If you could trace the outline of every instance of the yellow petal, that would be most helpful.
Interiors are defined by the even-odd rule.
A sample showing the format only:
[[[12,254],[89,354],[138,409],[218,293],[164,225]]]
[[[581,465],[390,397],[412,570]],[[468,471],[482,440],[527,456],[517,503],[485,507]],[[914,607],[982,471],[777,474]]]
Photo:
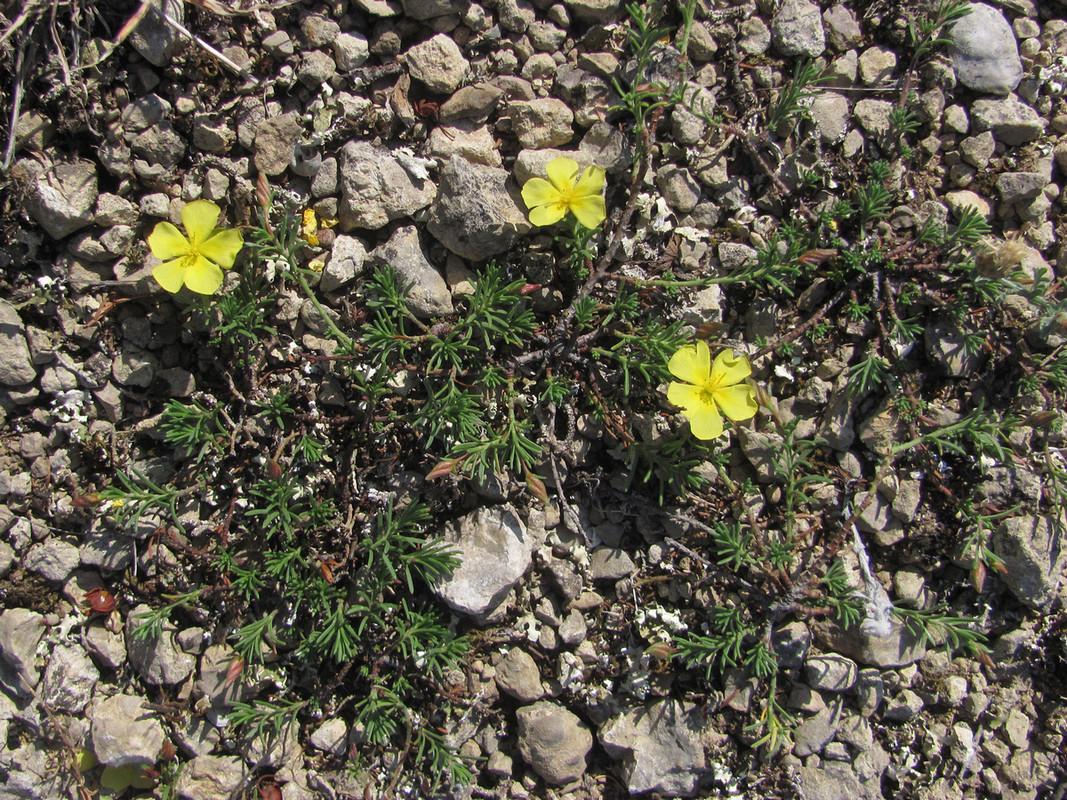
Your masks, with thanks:
[[[583,197],[573,198],[569,204],[570,209],[578,220],[584,227],[592,229],[600,225],[606,217],[606,208],[604,198],[598,195]]]
[[[547,181],[541,178],[530,178],[522,188],[521,195],[528,209],[532,209],[539,206],[557,203],[561,200],[561,193]]]
[[[184,256],[162,263],[153,270],[153,276],[164,289],[171,293],[176,293],[183,287],[186,270],[186,263],[189,258]]]
[[[237,229],[228,229],[220,231],[203,242],[200,247],[200,254],[224,269],[231,268],[244,243],[242,234]]]
[[[529,213],[529,219],[532,224],[539,226],[544,226],[551,225],[561,220],[566,215],[566,206],[558,203],[543,205],[532,208]]]
[[[747,356],[735,354],[732,350],[724,350],[717,355],[711,370],[711,378],[716,387],[723,387],[739,383],[751,375],[752,369]]]
[[[190,242],[195,244],[204,242],[211,234],[215,228],[221,212],[219,206],[212,202],[205,200],[196,200],[184,206],[181,212],[181,218]]]
[[[547,164],[546,169],[549,181],[561,192],[570,192],[574,187],[578,179],[579,165],[573,159],[565,157],[558,157]]]
[[[155,227],[147,239],[148,244],[153,255],[162,260],[167,260],[190,254],[190,244],[184,235],[172,224],[168,222],[160,222]]]
[[[594,166],[590,166],[583,172],[574,189],[574,196],[600,195],[604,187],[605,179],[605,171],[601,168]]]
[[[698,407],[686,411],[685,416],[689,419],[691,431],[696,438],[703,440],[715,439],[723,434],[723,423],[719,411],[713,403],[702,403]]]
[[[688,383],[671,382],[668,387],[667,396],[669,401],[673,404],[683,409],[696,408],[707,401],[701,400],[701,389]]]
[[[754,388],[746,384],[739,384],[718,389],[713,392],[714,399],[726,416],[733,421],[742,421],[752,418],[758,409],[758,405],[756,401]]]
[[[185,284],[191,291],[205,295],[214,294],[223,283],[223,274],[220,268],[203,257],[198,257],[193,265],[186,269],[185,278]]]
[[[702,387],[709,379],[711,371],[710,351],[707,343],[701,340],[691,345],[683,346],[672,356],[668,364],[669,371],[680,380]]]

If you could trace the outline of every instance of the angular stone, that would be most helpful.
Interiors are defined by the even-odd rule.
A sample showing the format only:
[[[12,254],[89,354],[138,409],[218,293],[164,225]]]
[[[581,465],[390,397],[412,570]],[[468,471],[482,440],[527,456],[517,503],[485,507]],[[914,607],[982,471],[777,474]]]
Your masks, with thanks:
[[[771,27],[773,45],[782,56],[805,56],[815,59],[825,51],[825,36],[820,7],[805,0],[784,0],[773,17]]]
[[[980,98],[971,105],[972,124],[976,133],[991,130],[997,141],[1010,146],[1019,146],[1035,140],[1045,132],[1046,122],[1032,107],[1011,96],[1003,99]]]
[[[127,618],[126,625],[126,640],[129,660],[142,679],[151,684],[158,685],[165,684],[169,685],[179,683],[189,677],[195,665],[195,658],[181,649],[177,644],[174,627],[166,624],[158,637],[137,637],[134,632],[140,623],[139,617],[152,609],[146,605],[140,605],[133,609]]]
[[[255,133],[253,161],[257,170],[267,176],[281,175],[289,167],[295,146],[303,134],[303,127],[295,113],[290,113],[264,119],[256,126]]]
[[[40,679],[40,674],[36,664],[36,649],[46,629],[44,618],[41,614],[22,608],[11,608],[0,614],[0,654],[6,666],[12,669],[21,681],[11,687],[20,694],[27,694],[36,687]]]
[[[431,93],[449,95],[457,89],[469,69],[469,65],[456,43],[446,34],[439,34],[408,49],[406,55],[407,64],[411,76],[422,82]]]
[[[61,646],[54,647],[48,662],[38,698],[51,708],[72,713],[80,713],[88,704],[100,676],[98,671],[84,651],[80,646]]]
[[[177,800],[229,800],[245,778],[244,764],[240,758],[233,756],[198,755],[183,766],[174,787]]]
[[[1032,608],[1045,609],[1055,600],[1063,575],[1063,569],[1067,559],[1067,539],[1063,519],[1047,515],[1013,517],[1003,521],[993,536],[993,549],[996,555],[1004,561],[1007,571],[999,576],[1019,601]]]
[[[505,505],[480,509],[446,526],[441,539],[454,545],[462,562],[450,578],[437,582],[434,592],[455,611],[482,620],[498,606],[531,565],[534,541],[512,507]]]
[[[697,794],[706,766],[702,736],[704,728],[703,714],[698,706],[673,700],[655,701],[626,711],[606,721],[597,736],[610,757],[622,761],[622,773],[631,795],[652,792],[675,797],[691,797]]]
[[[949,53],[958,79],[963,85],[975,91],[997,95],[1006,95],[1015,90],[1023,76],[1023,68],[1014,34],[1009,23],[1001,11],[983,3],[972,3],[968,14],[948,28],[946,32],[950,45]]]
[[[162,67],[170,63],[185,44],[186,40],[181,33],[162,18],[163,13],[180,24],[184,23],[184,3],[180,0],[150,0],[149,11],[129,35],[128,42],[147,61],[157,67]]]
[[[368,255],[371,267],[388,265],[396,271],[404,285],[409,287],[405,299],[412,312],[421,318],[450,314],[453,310],[451,294],[445,281],[438,269],[431,264],[422,248],[417,227],[412,225],[398,228],[386,243],[381,245]]]
[[[508,106],[512,119],[513,131],[522,147],[536,149],[558,147],[571,141],[574,135],[573,130],[574,113],[563,101],[553,98],[541,98],[529,101],[515,101]]]
[[[356,228],[379,229],[391,221],[410,215],[431,203],[436,195],[436,186],[427,176],[412,174],[388,148],[377,147],[367,142],[349,142],[341,151],[339,179],[341,194],[339,213],[341,231],[348,232]]]
[[[18,312],[6,299],[0,299],[0,384],[8,386],[19,386],[33,382],[38,375],[33,363],[26,336],[26,331]]]
[[[470,260],[481,261],[508,250],[532,228],[526,217],[518,186],[511,180],[509,172],[501,168],[472,163],[455,154],[441,170],[437,196],[430,208],[426,229],[452,252]]]
[[[120,694],[105,698],[99,698],[92,703],[91,747],[99,762],[108,766],[119,767],[128,765],[148,768],[154,765],[159,757],[165,738],[162,726],[140,697]]]
[[[26,211],[53,239],[61,239],[92,223],[94,216],[93,212],[98,193],[96,167],[94,163],[86,160],[76,160],[69,163],[62,163],[41,172],[34,178],[25,201]]]
[[[518,729],[518,747],[525,761],[549,784],[561,785],[575,781],[582,777],[586,769],[586,757],[592,746],[592,736],[587,726],[573,713],[552,702],[543,701],[519,709],[516,714]]]
[[[533,658],[524,650],[514,646],[497,666],[496,680],[498,686],[502,691],[523,702],[537,701],[545,695],[539,668]]]

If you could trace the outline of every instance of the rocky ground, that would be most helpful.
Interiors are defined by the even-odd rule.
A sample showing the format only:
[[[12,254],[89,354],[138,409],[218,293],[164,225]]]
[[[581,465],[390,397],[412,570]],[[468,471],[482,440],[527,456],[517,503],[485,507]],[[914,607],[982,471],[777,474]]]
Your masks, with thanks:
[[[1064,393],[1067,388],[1063,177],[1067,172],[1067,5],[1006,0],[922,33],[939,8],[904,2],[700,2],[644,9],[652,34],[617,0],[166,0],[149,2],[1,1],[5,167],[0,221],[0,521],[0,797],[310,798],[449,797],[1062,798],[1067,781]],[[666,358],[693,335],[750,355],[762,410],[711,446],[696,442],[666,398]],[[154,280],[146,236],[196,198],[214,201],[248,244],[215,299],[168,295]],[[606,169],[608,218],[576,259],[569,232],[530,226],[518,189],[560,154]],[[531,451],[479,473],[447,398],[466,397],[481,415],[473,445],[502,430],[529,438]],[[502,275],[501,324],[481,328],[478,293]],[[443,343],[466,323],[493,333],[447,359]],[[693,642],[727,639],[737,613],[737,648],[695,657]],[[389,265],[409,291],[394,307],[376,277]],[[434,548],[445,542],[460,562],[434,574]],[[274,195],[269,228],[255,228],[268,188]]]

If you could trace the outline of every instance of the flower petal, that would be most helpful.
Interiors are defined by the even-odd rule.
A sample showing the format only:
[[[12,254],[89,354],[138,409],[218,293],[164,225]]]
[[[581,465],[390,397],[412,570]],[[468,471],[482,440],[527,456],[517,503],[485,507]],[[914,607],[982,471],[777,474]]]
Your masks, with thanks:
[[[752,418],[758,409],[758,405],[755,398],[755,391],[753,387],[746,384],[739,384],[718,389],[713,392],[713,398],[726,416],[733,421],[742,421]]]
[[[153,255],[162,260],[174,259],[189,254],[191,248],[188,240],[171,222],[159,222],[148,237],[147,242]]]
[[[553,224],[561,220],[566,214],[566,206],[559,203],[538,206],[531,209],[528,216],[531,223],[538,226],[545,226]]]
[[[600,195],[603,190],[605,182],[605,170],[599,167],[594,166],[590,166],[585,169],[575,186],[574,191],[574,196]]]
[[[707,402],[701,399],[701,388],[687,383],[672,382],[668,385],[667,398],[672,404],[686,410],[693,408],[697,408]]]
[[[568,192],[572,191],[578,179],[579,166],[575,160],[565,157],[558,157],[547,164],[546,169],[549,181],[561,192]]]
[[[205,200],[196,200],[184,206],[181,212],[181,218],[190,242],[195,246],[207,239],[215,228],[221,212],[219,206],[212,202]]]
[[[724,350],[717,355],[711,369],[711,377],[715,387],[723,387],[733,385],[741,382],[752,374],[752,369],[747,356],[735,354],[733,350]]]
[[[185,276],[185,285],[192,291],[204,295],[214,294],[223,283],[223,275],[220,268],[203,257],[198,257],[193,265],[187,268]]]
[[[598,195],[578,197],[572,199],[569,204],[569,208],[583,226],[590,229],[598,227],[606,218],[606,208],[604,198]]]
[[[531,178],[526,182],[521,191],[521,195],[528,209],[532,209],[538,206],[557,203],[561,198],[560,192],[546,180],[542,178]]]
[[[709,440],[717,438],[723,434],[723,425],[722,418],[714,403],[702,403],[696,408],[686,411],[685,416],[689,419],[691,431],[696,438],[703,440]]]
[[[711,372],[711,364],[710,351],[707,343],[701,340],[693,344],[684,346],[677,351],[671,358],[668,364],[668,369],[673,375],[681,380],[702,387],[709,379]]]
[[[218,232],[202,243],[200,247],[200,254],[224,269],[232,267],[237,256],[243,247],[244,242],[242,234],[237,229],[226,229]]]
[[[171,293],[177,293],[184,284],[186,269],[187,255],[163,263],[153,269],[153,276],[164,289]]]

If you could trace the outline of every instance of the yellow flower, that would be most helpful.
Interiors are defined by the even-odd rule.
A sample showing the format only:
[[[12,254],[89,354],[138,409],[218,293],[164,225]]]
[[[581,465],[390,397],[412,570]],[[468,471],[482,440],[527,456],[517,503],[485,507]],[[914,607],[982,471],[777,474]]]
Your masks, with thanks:
[[[548,180],[536,177],[528,180],[522,189],[522,197],[529,210],[529,220],[536,226],[546,226],[559,222],[570,210],[584,227],[592,229],[600,225],[606,218],[605,201],[601,195],[605,180],[605,170],[594,166],[587,167],[580,177],[578,163],[571,158],[559,157],[548,163],[546,168]]]
[[[730,349],[719,353],[712,364],[709,347],[705,341],[700,341],[683,347],[670,358],[668,370],[683,383],[671,382],[667,392],[669,401],[683,409],[683,414],[689,419],[692,432],[698,439],[707,440],[719,437],[724,430],[720,411],[733,421],[741,421],[753,417],[758,409],[754,388],[742,382],[751,375],[752,369],[747,356],[734,354]]]
[[[159,222],[147,239],[151,253],[165,262],[153,269],[153,276],[166,291],[176,293],[184,286],[199,294],[210,295],[217,291],[223,280],[222,270],[231,268],[243,245],[243,235],[237,230],[215,230],[221,208],[207,200],[197,200],[184,206],[181,212],[181,219],[187,235],[183,235],[179,229],[169,222]]]

